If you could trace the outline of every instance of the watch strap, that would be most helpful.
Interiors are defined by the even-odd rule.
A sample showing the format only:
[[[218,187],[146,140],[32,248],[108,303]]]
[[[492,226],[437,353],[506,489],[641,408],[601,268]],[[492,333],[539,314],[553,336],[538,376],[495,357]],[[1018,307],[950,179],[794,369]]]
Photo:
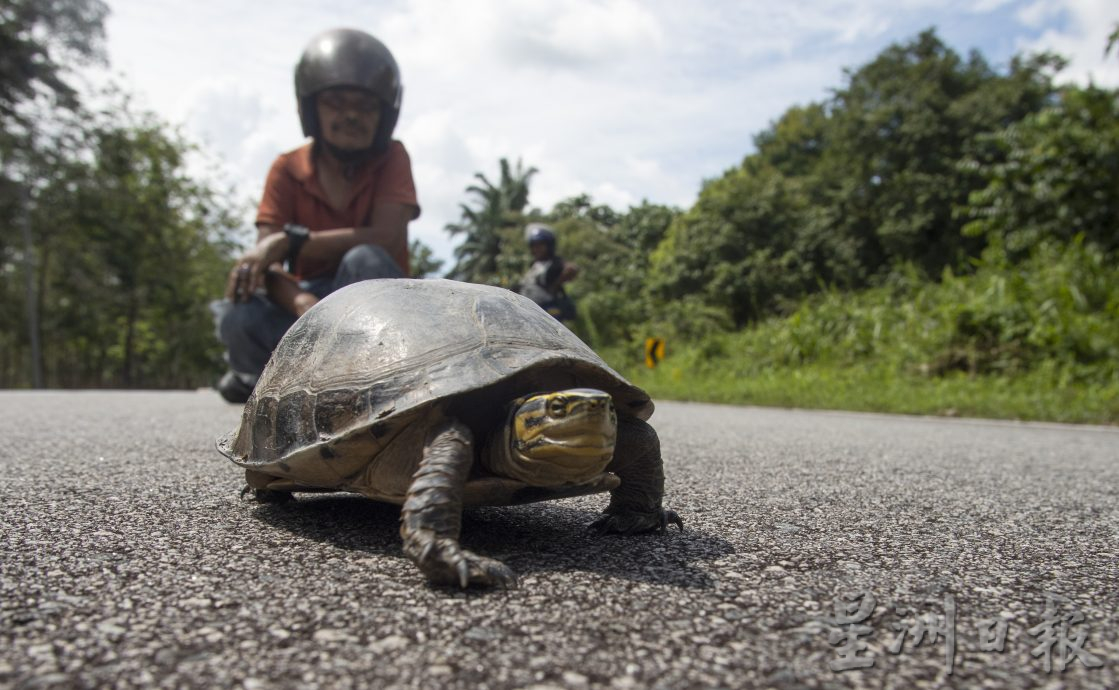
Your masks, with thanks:
[[[303,246],[309,238],[309,230],[305,226],[294,224],[287,224],[283,227],[283,231],[287,237],[288,241],[288,250],[286,261],[288,271],[294,273],[296,261]]]

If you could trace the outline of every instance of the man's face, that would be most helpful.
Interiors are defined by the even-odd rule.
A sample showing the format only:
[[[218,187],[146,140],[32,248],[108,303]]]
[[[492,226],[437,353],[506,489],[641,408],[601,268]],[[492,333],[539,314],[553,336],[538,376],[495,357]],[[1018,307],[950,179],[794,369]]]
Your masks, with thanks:
[[[372,145],[380,118],[380,101],[371,93],[365,90],[349,88],[334,88],[323,91],[316,97],[316,107],[322,136],[330,144],[344,150],[363,150]]]
[[[530,243],[529,247],[531,255],[533,256],[534,260],[543,260],[548,258],[550,253],[548,245],[544,242],[540,241]]]

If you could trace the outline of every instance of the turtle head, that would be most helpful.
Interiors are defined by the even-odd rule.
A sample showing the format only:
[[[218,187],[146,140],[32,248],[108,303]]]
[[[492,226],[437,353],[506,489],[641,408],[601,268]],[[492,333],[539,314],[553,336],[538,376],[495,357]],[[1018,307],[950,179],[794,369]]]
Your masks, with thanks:
[[[561,391],[528,395],[512,401],[503,429],[494,437],[502,439],[492,444],[483,455],[483,464],[493,473],[523,481],[529,485],[547,487],[586,482],[602,473],[612,458],[617,434],[617,417],[610,395],[597,389],[578,388]]]

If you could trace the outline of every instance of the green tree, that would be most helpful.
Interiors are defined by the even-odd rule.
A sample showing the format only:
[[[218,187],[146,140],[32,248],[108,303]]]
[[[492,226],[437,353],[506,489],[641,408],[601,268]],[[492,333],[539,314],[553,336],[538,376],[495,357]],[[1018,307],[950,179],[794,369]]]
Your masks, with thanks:
[[[181,385],[216,358],[206,301],[220,292],[227,265],[220,247],[210,241],[215,231],[230,230],[235,224],[229,215],[222,216],[215,192],[185,175],[185,157],[190,147],[148,117],[130,126],[109,125],[95,132],[97,163],[85,185],[79,189],[80,222],[94,243],[96,257],[113,287],[104,305],[121,331],[112,350],[122,385]]]
[[[422,278],[429,277],[440,271],[444,263],[442,260],[435,258],[433,250],[416,237],[410,243],[409,251],[411,259],[411,277],[416,278]]]
[[[828,262],[838,262],[846,253],[824,232],[814,235],[804,226],[811,215],[803,183],[797,178],[786,177],[755,159],[705,186],[695,206],[676,221],[652,257],[650,287],[659,302],[668,302],[691,294],[700,295],[706,304],[724,312],[739,325],[772,311],[810,290]]]
[[[4,131],[10,133],[14,119],[26,125],[26,113],[20,113],[20,106],[43,96],[52,97],[55,104],[70,109],[78,108],[79,100],[76,90],[69,85],[66,74],[74,65],[103,60],[104,20],[108,12],[108,6],[100,0],[0,0],[0,87],[0,119],[4,124]]]
[[[891,46],[864,67],[846,73],[846,83],[828,102],[793,108],[754,140],[758,150],[718,179],[706,182],[694,207],[676,221],[653,257],[650,287],[661,302],[692,296],[727,313],[737,325],[793,308],[800,298],[823,287],[854,288],[878,282],[905,263],[919,267],[927,277],[937,277],[945,267],[963,267],[983,249],[982,239],[964,235],[955,208],[986,182],[975,172],[956,165],[965,155],[990,160],[999,154],[982,136],[1040,109],[1053,94],[1052,75],[1062,61],[1046,55],[1014,60],[1005,74],[995,73],[977,53],[965,60],[944,45],[930,29],[908,43]]]
[[[993,163],[970,159],[961,165],[988,180],[987,186],[971,194],[960,215],[971,220],[965,228],[970,235],[987,237],[1005,249],[1011,261],[1026,257],[1045,241],[1069,242],[1078,235],[1110,252],[1119,248],[1119,92],[1106,89],[1067,87],[1057,103],[985,137],[988,144],[999,151]]]
[[[650,302],[647,297],[646,286],[651,253],[664,237],[669,226],[679,213],[677,209],[645,201],[621,214],[605,206],[591,204],[588,197],[583,212],[558,218],[558,212],[567,212],[563,201],[550,214],[560,234],[562,256],[582,267],[580,274],[567,290],[577,302],[579,311],[578,327],[593,346],[605,346],[634,342],[650,335],[647,324],[665,317],[664,305]]]
[[[786,111],[770,128],[759,133],[754,139],[758,158],[765,161],[781,174],[789,176],[803,176],[812,174],[817,167],[831,137],[828,109],[822,104],[813,104],[803,107],[795,106]]]
[[[832,103],[834,129],[821,177],[835,204],[845,210],[832,229],[851,238],[858,245],[864,271],[869,277],[902,262],[912,262],[934,277],[946,266],[961,265],[967,257],[977,255],[983,246],[964,237],[952,211],[982,181],[961,172],[956,162],[973,150],[977,137],[1040,109],[1053,92],[1052,74],[1063,65],[1049,55],[1013,60],[1006,76],[995,73],[977,52],[963,60],[929,29],[908,44],[891,46],[869,64],[849,74],[848,85],[836,93]]]
[[[206,303],[221,292],[232,248],[231,236],[239,215],[228,196],[186,175],[186,157],[192,148],[151,116],[133,116],[123,103],[107,116],[86,124],[83,146],[38,179],[30,217],[37,231],[31,249],[37,269],[46,383],[51,386],[190,387],[207,384],[220,363],[220,351]],[[28,385],[25,367],[2,361],[3,385]],[[13,338],[3,344],[23,353],[27,343]],[[12,272],[5,272],[1,290],[13,290]]]
[[[450,272],[449,277],[465,281],[483,283],[498,282],[500,273],[498,259],[501,254],[504,234],[521,223],[528,200],[530,179],[538,171],[534,168],[525,168],[520,160],[514,169],[503,157],[500,161],[500,176],[496,185],[481,172],[474,174],[479,183],[466,187],[466,193],[473,196],[473,205],[461,204],[461,220],[445,227],[452,237],[463,236],[462,242],[455,249],[456,264]]]
[[[41,386],[42,374],[40,309],[43,275],[36,265],[31,210],[32,200],[43,179],[57,164],[61,153],[73,149],[72,122],[67,122],[79,109],[79,97],[68,81],[68,72],[76,65],[103,60],[103,23],[108,7],[99,0],[0,0],[0,197],[0,214],[9,221],[0,225],[0,266],[4,279],[0,284],[0,317],[19,330],[20,336],[7,335],[17,343],[28,343],[17,352],[29,354],[32,384]],[[14,356],[15,347],[5,351],[4,359]],[[23,309],[22,313],[11,311],[16,304]]]

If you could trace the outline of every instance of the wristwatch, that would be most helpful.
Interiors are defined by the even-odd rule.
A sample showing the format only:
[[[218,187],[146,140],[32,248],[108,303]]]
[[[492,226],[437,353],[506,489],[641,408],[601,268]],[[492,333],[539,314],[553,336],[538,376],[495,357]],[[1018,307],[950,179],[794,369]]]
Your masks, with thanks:
[[[289,243],[289,247],[286,262],[288,271],[294,273],[295,263],[304,243],[309,239],[309,229],[305,226],[294,224],[287,224],[283,226],[283,231],[287,237]]]

